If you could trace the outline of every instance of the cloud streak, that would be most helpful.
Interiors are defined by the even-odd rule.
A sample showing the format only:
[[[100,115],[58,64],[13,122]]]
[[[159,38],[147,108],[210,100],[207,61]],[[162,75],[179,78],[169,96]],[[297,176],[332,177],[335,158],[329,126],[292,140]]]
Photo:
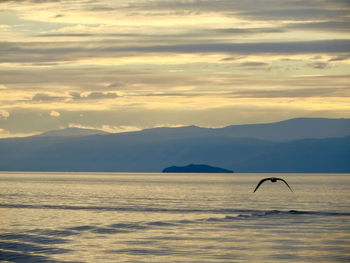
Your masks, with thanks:
[[[102,57],[118,57],[133,56],[140,53],[144,54],[171,53],[183,54],[194,53],[225,53],[246,55],[253,54],[319,54],[350,53],[350,40],[346,39],[340,40],[297,41],[293,42],[272,42],[250,43],[234,43],[190,44],[168,45],[136,46],[121,47],[115,46],[111,42],[109,45],[103,44],[101,46],[83,47],[83,43],[76,42],[74,43],[61,43],[57,44],[53,42],[49,43],[10,43],[4,42],[0,43],[0,54],[3,58],[2,63],[11,63],[20,62],[24,63],[45,62],[57,62],[72,61],[82,59]]]
[[[47,94],[42,93],[38,93],[36,94],[32,97],[31,101],[45,102],[56,101],[61,101],[66,99],[66,97],[58,96],[54,96]]]
[[[323,98],[338,97],[350,97],[350,88],[314,88],[310,89],[300,89],[278,90],[249,90],[233,92],[232,91],[231,96],[241,98],[302,98],[319,97]]]
[[[92,92],[86,95],[82,95],[81,93],[77,92],[73,92],[70,94],[74,101],[75,100],[93,100],[110,99],[114,99],[118,97],[119,96],[115,93],[105,92],[107,93],[99,92]]]

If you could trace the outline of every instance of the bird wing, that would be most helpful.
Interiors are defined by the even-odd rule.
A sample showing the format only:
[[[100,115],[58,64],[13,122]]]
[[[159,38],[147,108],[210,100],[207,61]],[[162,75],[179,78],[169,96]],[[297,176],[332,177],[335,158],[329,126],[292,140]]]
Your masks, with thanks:
[[[268,180],[270,180],[270,178],[265,178],[261,180],[258,184],[253,192],[253,193],[259,188],[261,184]]]
[[[284,182],[291,191],[292,193],[293,191],[286,181],[284,179],[280,178],[276,178],[276,179]]]

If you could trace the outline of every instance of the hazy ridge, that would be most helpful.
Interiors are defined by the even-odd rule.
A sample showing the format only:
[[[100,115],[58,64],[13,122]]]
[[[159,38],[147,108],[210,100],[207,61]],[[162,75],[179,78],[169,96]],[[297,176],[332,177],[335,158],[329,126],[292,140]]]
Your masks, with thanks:
[[[74,130],[74,136],[67,136],[60,133],[56,136],[37,136],[22,138],[0,139],[0,170],[17,171],[118,171],[143,172],[159,172],[165,167],[173,165],[185,165],[189,163],[199,163],[222,167],[239,172],[350,172],[350,119],[315,119],[301,118],[268,124],[238,125],[217,129],[210,129],[193,126],[176,128],[162,128],[150,129],[142,131],[116,134],[101,134],[87,135],[87,130],[81,135],[77,134],[78,130]]]

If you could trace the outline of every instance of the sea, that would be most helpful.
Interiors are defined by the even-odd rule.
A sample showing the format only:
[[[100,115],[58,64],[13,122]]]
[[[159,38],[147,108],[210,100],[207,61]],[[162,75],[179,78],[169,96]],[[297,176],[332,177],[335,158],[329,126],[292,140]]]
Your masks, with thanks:
[[[183,262],[350,262],[350,174],[172,174],[150,173],[94,173],[0,172],[0,262]],[[260,180],[271,175],[285,179],[294,191],[292,193],[281,180],[275,183],[264,182],[254,194],[254,189]]]

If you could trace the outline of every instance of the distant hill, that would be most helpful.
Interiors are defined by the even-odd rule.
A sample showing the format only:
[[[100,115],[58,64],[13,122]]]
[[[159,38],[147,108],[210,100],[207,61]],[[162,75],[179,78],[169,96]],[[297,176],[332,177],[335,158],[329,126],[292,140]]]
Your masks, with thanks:
[[[238,125],[233,125],[222,128],[203,128],[195,126],[175,127],[165,127],[149,129],[135,132],[125,132],[127,133],[117,134],[126,138],[133,134],[133,139],[144,141],[156,141],[172,139],[177,139],[196,138],[214,136],[221,136],[237,138],[248,138],[280,142],[298,140],[312,138],[319,138],[317,139],[327,138],[344,137],[350,135],[350,119],[338,119],[316,118],[297,118],[273,123]]]
[[[36,136],[52,136],[50,137],[59,136],[57,137],[64,136],[83,136],[101,134],[107,134],[109,133],[100,130],[92,129],[87,129],[71,127],[72,128],[66,128],[58,130],[54,130],[45,132]]]
[[[17,171],[89,171],[158,172],[164,168],[176,164],[181,166],[190,163],[200,163],[218,167],[222,167],[239,172],[350,172],[350,131],[348,125],[350,119],[310,119],[310,123],[316,124],[313,130],[311,125],[303,124],[309,119],[295,119],[278,123],[237,126],[232,126],[220,129],[206,129],[193,126],[177,128],[160,128],[128,133],[63,136],[35,136],[23,138],[16,138],[0,139],[0,170]],[[266,139],[256,139],[260,136]],[[268,129],[272,135],[267,134]]]
[[[210,165],[196,164],[190,164],[186,166],[173,166],[163,169],[162,173],[233,173],[233,171],[217,167],[209,166]]]
[[[316,138],[320,139],[324,138],[343,137],[350,135],[350,119],[337,119],[315,118],[297,118],[279,122],[263,124],[235,125],[230,126],[217,130],[217,133],[221,135],[226,135],[238,138],[241,137],[254,138],[263,140],[278,141],[288,141],[312,138]]]
[[[306,173],[330,173],[334,172],[345,173],[350,173],[350,136],[342,138],[312,139],[299,140],[290,142],[278,143],[262,154],[252,156],[246,161],[240,164],[239,169],[246,172],[286,172],[297,173],[301,172]]]
[[[306,118],[297,118],[273,123],[238,125],[233,125],[222,128],[204,128],[195,126],[173,127],[164,127],[147,129],[140,131],[113,134],[116,136],[120,136],[126,139],[131,138],[138,141],[156,141],[172,139],[178,139],[195,138],[213,136],[223,136],[237,138],[251,138],[263,140],[276,141],[280,142],[285,141],[289,141],[312,138],[323,138],[344,137],[350,135],[350,119]],[[45,132],[36,136],[81,136],[101,134],[111,134],[104,131],[93,129],[70,128]]]

